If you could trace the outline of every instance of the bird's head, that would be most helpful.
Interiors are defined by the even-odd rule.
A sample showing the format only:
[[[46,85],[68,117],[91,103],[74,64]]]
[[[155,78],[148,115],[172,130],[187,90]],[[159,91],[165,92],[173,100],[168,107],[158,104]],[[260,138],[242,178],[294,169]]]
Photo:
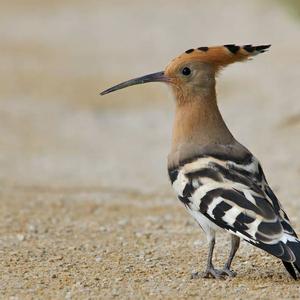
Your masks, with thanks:
[[[203,94],[209,93],[215,85],[215,75],[219,70],[232,63],[246,60],[253,56],[266,51],[271,45],[251,46],[253,45],[237,46],[233,44],[211,47],[201,47],[194,49],[189,49],[171,61],[165,69],[164,71],[154,73],[126,81],[110,88],[102,92],[101,95],[103,95],[129,86],[151,82],[164,82],[171,85],[177,97],[176,97],[178,101],[184,101],[200,93]]]

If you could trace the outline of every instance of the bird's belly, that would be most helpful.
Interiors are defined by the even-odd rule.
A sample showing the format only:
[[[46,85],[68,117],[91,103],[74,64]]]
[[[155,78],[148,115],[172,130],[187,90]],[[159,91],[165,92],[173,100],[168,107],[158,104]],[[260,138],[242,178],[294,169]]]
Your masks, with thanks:
[[[199,211],[194,210],[187,207],[187,209],[190,214],[196,221],[200,226],[206,233],[212,230],[216,231],[217,230],[222,230],[222,228],[221,228],[211,221],[206,217]]]

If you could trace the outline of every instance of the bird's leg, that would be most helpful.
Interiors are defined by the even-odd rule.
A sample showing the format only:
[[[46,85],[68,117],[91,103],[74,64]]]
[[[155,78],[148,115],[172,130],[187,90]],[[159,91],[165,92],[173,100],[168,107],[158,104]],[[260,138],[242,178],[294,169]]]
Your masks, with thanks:
[[[223,270],[222,271],[224,275],[228,275],[230,277],[235,277],[236,275],[236,273],[231,270],[230,271],[231,264],[236,253],[239,247],[240,243],[240,239],[238,236],[232,235],[231,238],[231,249],[227,262],[226,262]]]
[[[215,269],[212,262],[213,254],[215,243],[215,234],[211,234],[213,235],[209,235],[208,239],[209,241],[209,252],[208,256],[207,263],[206,271],[203,273],[198,273],[200,272],[193,273],[191,277],[192,279],[201,277],[204,278],[208,278],[211,276],[214,278],[222,278],[224,274],[223,275],[223,270],[219,270]]]
[[[227,261],[223,269],[221,270],[215,269],[212,262],[213,254],[215,243],[215,236],[213,235],[209,237],[209,251],[207,263],[207,267],[205,272],[201,274],[200,272],[193,273],[191,277],[192,279],[201,277],[204,278],[209,278],[210,276],[214,278],[220,279],[224,279],[225,276],[233,277],[237,274],[231,270],[230,271],[231,264],[240,244],[240,238],[234,235],[232,235],[231,244],[231,250]]]
[[[210,274],[213,278],[220,278],[221,276],[220,272],[214,268],[212,261],[214,248],[215,244],[215,236],[213,236],[213,237],[209,242],[209,251],[207,263],[207,267],[205,272],[204,273],[202,277],[207,278],[209,278]]]

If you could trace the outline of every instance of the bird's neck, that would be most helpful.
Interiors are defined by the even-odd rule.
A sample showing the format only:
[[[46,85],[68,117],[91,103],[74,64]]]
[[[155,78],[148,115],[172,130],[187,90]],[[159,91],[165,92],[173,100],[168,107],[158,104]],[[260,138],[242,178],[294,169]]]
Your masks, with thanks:
[[[169,163],[177,165],[179,160],[180,161],[196,156],[198,151],[207,146],[219,144],[230,144],[234,142],[234,138],[228,129],[221,115],[217,105],[215,88],[192,96],[188,99],[183,99],[182,96],[177,94],[176,109],[175,118],[173,128],[172,148],[169,157]]]

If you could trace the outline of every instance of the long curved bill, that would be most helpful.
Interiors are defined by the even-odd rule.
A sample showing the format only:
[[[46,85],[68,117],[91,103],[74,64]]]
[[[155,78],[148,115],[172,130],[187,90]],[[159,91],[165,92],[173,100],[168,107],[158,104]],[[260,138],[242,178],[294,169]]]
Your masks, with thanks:
[[[158,72],[150,74],[144,76],[129,80],[114,86],[100,93],[101,96],[115,91],[121,89],[134,85],[142,84],[150,82],[167,82],[169,81],[167,77],[165,76],[163,71],[159,72]]]

